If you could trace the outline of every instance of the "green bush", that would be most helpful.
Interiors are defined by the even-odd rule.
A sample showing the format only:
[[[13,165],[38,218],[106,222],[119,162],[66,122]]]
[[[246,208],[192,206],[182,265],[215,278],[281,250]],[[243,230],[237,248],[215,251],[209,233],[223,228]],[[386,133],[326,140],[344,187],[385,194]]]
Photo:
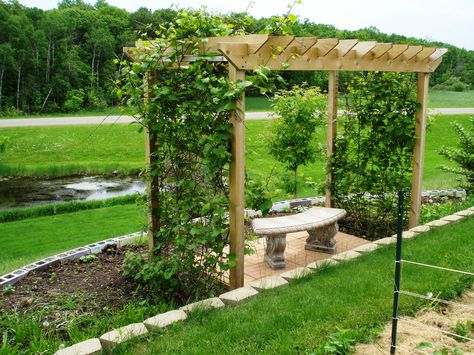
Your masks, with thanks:
[[[452,76],[445,81],[445,82],[438,84],[433,87],[433,89],[451,91],[455,91],[460,92],[464,91],[469,90],[469,85],[461,81],[459,77]]]
[[[439,150],[439,154],[457,165],[455,167],[444,165],[440,167],[445,171],[459,175],[458,181],[460,182],[461,187],[465,187],[468,191],[472,191],[474,184],[474,119],[470,118],[468,127],[466,128],[458,122],[453,122],[453,127],[457,134],[458,138],[458,147],[450,147],[444,146]]]
[[[260,210],[264,216],[268,214],[272,206],[272,198],[275,197],[275,193],[270,191],[268,188],[268,181],[266,182],[256,179],[258,180],[251,179],[247,177],[246,181],[245,196],[245,206],[252,209],[256,210]]]
[[[67,112],[75,112],[80,110],[83,106],[85,95],[85,93],[83,89],[74,89],[67,92],[66,99],[63,105],[63,109]]]
[[[278,161],[285,164],[286,169],[293,172],[295,184],[294,195],[297,196],[297,173],[298,167],[315,161],[318,150],[315,143],[314,134],[317,127],[325,123],[327,101],[326,96],[322,94],[319,88],[315,87],[294,86],[290,91],[283,90],[278,92],[272,100],[271,106],[275,114],[279,115],[272,127],[272,134],[270,138],[269,150],[272,156]]]

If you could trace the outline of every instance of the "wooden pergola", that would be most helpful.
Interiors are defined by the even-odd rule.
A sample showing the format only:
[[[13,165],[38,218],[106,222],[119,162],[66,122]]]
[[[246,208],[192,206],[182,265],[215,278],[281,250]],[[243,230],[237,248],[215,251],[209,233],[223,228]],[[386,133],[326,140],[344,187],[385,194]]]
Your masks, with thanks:
[[[421,104],[416,116],[415,134],[416,142],[413,154],[411,198],[411,208],[409,214],[409,228],[419,225],[421,202],[423,163],[426,131],[427,101],[429,86],[429,76],[439,65],[447,49],[426,47],[418,45],[379,43],[373,41],[341,40],[331,38],[321,39],[313,37],[257,35],[210,37],[202,43],[202,52],[210,55],[209,60],[229,63],[229,77],[231,81],[245,80],[245,71],[254,69],[258,66],[266,66],[273,70],[318,71],[325,71],[329,72],[327,144],[327,156],[332,157],[337,126],[338,71],[370,71],[413,72],[417,73],[417,102]],[[230,270],[230,287],[234,289],[244,285],[244,215],[245,155],[244,126],[245,96],[237,104],[238,110],[233,111],[231,117],[233,128],[231,145],[232,149],[232,160],[230,168],[230,252],[237,256],[237,265]],[[139,60],[137,54],[153,49],[153,42],[138,41],[135,47],[123,49],[131,59]],[[153,159],[150,153],[158,142],[149,139],[147,134],[146,144],[147,160]],[[153,213],[149,213],[149,232],[152,236],[157,224],[153,219]],[[333,202],[329,188],[326,192],[326,207],[333,207]],[[196,60],[195,56],[190,55],[183,58],[183,62]],[[149,193],[157,189],[150,180],[148,188]],[[151,209],[156,208],[156,201],[149,201]],[[327,173],[328,186],[332,181],[332,175]]]

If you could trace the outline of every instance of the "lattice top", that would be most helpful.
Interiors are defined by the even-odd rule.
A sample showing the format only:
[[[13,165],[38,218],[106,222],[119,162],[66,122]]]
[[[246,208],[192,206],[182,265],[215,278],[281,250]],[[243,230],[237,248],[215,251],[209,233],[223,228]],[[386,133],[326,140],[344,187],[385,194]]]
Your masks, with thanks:
[[[374,41],[342,40],[332,38],[318,39],[314,37],[274,36],[257,34],[253,35],[209,37],[202,46],[203,53],[214,55],[210,60],[219,61],[228,61],[239,69],[251,70],[258,66],[267,66],[274,70],[311,70],[334,71],[382,71],[405,72],[432,72],[440,65],[443,55],[447,52],[447,48],[436,48],[413,45],[382,43],[378,43]],[[137,53],[144,52],[153,47],[154,41],[138,41],[135,47],[124,48],[125,53],[132,59],[138,59]],[[193,61],[197,57],[189,55],[184,57],[184,61]]]

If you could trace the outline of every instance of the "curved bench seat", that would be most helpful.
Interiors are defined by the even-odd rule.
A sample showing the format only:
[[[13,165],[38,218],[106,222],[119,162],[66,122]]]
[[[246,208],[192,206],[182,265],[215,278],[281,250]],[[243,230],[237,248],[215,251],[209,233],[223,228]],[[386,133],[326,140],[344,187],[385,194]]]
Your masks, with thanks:
[[[269,218],[257,218],[252,221],[253,229],[254,233],[258,235],[269,235],[282,234],[315,229],[330,225],[335,223],[346,215],[346,211],[342,209],[318,207],[314,207],[304,212],[292,215]]]
[[[338,230],[338,226],[337,221],[346,215],[346,211],[342,209],[318,207],[314,207],[304,212],[292,215],[270,218],[257,218],[252,221],[253,230],[256,235],[266,236],[266,242],[265,259],[272,269],[279,269],[287,267],[284,260],[284,251],[286,247],[286,234],[294,232],[307,231],[309,235],[306,241],[305,250],[320,251],[330,253],[335,253],[336,247],[334,237]]]

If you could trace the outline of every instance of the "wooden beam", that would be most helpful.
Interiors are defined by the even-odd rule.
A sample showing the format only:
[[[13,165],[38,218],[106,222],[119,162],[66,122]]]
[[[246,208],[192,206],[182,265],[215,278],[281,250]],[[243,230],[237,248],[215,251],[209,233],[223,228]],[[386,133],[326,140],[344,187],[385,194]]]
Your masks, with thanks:
[[[232,130],[231,147],[232,155],[232,159],[230,167],[230,211],[229,215],[230,231],[230,252],[236,256],[236,266],[230,269],[230,288],[235,289],[244,286],[244,245],[245,241],[244,230],[244,200],[245,178],[245,140],[244,131],[245,94],[243,94],[242,99],[237,102],[237,109],[233,111],[231,116]],[[230,64],[229,67],[229,79],[234,82],[240,80],[245,80],[245,71],[238,69]]]
[[[159,211],[160,207],[159,192],[159,178],[155,175],[151,175],[151,171],[155,168],[157,160],[155,153],[157,151],[158,143],[157,134],[148,128],[150,126],[145,126],[144,135],[145,133],[145,157],[147,169],[147,179],[148,213],[148,227],[147,232],[149,252],[152,255],[155,244],[155,233],[160,230],[160,215]],[[145,79],[145,93],[144,91],[145,101],[149,101],[152,97],[151,88],[156,82],[156,72],[152,72],[147,75]]]
[[[332,157],[334,152],[334,144],[337,132],[337,108],[338,86],[338,71],[330,71],[329,74],[328,97],[327,138],[327,155],[328,159]],[[326,192],[325,207],[333,207],[334,205],[332,195],[331,188],[333,181],[333,177],[331,171],[332,166],[328,161],[327,170],[326,188]]]
[[[412,177],[411,202],[409,217],[409,229],[419,225],[421,205],[422,179],[423,173],[423,165],[426,134],[427,101],[429,88],[429,73],[418,73],[417,84],[417,101],[421,106],[416,114],[415,134],[416,140],[413,155]]]

